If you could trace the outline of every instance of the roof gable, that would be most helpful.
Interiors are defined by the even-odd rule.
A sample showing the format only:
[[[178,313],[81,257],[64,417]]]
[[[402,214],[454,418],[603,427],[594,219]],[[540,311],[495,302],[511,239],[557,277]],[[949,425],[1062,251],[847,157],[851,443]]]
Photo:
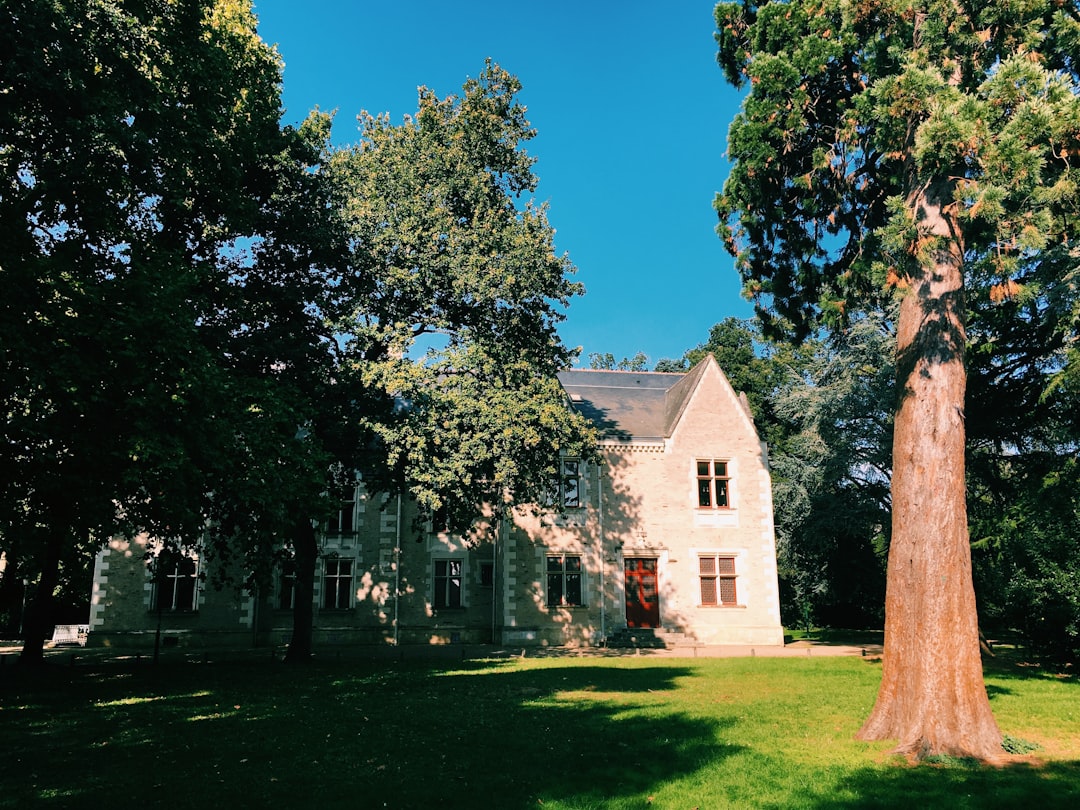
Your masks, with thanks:
[[[694,392],[697,388],[710,362],[715,366],[716,362],[711,354],[697,364],[674,385],[668,392],[666,407],[666,429],[665,436],[671,435],[683,414]]]

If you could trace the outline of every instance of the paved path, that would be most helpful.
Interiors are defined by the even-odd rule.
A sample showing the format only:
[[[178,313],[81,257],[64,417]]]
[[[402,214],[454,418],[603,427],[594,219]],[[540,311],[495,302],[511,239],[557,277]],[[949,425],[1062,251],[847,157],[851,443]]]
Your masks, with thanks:
[[[857,656],[875,658],[882,654],[882,644],[840,645],[801,640],[783,646],[717,645],[678,645],[667,648],[547,647],[516,647],[492,645],[447,645],[361,646],[321,647],[316,649],[316,660],[419,660],[428,659],[457,660],[491,658],[590,658],[654,657],[662,658],[793,657]],[[46,646],[46,660],[72,664],[110,661],[150,661],[153,649],[122,650],[94,647],[62,646]],[[220,661],[257,660],[261,658],[281,657],[285,648],[255,648],[235,649],[209,648],[162,649],[162,660]],[[14,664],[21,650],[18,642],[0,641],[0,665]]]
[[[500,649],[492,653],[493,657],[509,656],[536,657],[590,657],[647,656],[677,658],[773,657],[803,657],[846,656],[879,657],[882,652],[882,644],[850,645],[826,644],[808,641],[798,641],[782,646],[719,645],[677,645],[667,648],[570,648],[554,647],[548,648]]]

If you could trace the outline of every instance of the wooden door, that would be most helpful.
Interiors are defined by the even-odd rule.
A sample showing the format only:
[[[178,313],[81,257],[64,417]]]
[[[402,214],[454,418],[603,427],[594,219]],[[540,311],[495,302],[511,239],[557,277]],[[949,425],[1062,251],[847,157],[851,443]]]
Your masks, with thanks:
[[[626,558],[624,562],[626,619],[628,627],[649,628],[656,628],[660,626],[657,568],[657,558]]]

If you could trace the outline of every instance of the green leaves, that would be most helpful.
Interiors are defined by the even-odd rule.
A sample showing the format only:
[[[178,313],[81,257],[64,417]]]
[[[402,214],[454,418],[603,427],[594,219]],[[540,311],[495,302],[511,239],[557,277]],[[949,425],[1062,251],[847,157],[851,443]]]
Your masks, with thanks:
[[[296,134],[279,131],[280,59],[257,36],[249,2],[150,2],[14,0],[0,11],[3,89],[0,118],[0,281],[6,292],[0,334],[0,393],[9,405],[0,462],[11,473],[0,488],[0,543],[9,550],[39,530],[85,551],[115,530],[148,531],[194,543],[222,502],[226,472],[264,441],[273,397],[259,371],[296,354],[295,350],[267,350],[268,322],[304,306],[294,300],[255,300],[271,288],[270,275],[287,276],[278,246],[287,239],[282,228],[287,170],[302,153]],[[32,543],[17,552],[28,560],[37,553]]]
[[[409,493],[428,510],[449,505],[466,526],[483,503],[497,511],[510,504],[533,501],[556,469],[560,451],[584,455],[590,440],[586,423],[567,409],[554,375],[573,358],[555,332],[564,307],[583,289],[570,278],[574,270],[567,257],[556,255],[547,209],[519,196],[535,187],[533,160],[522,147],[534,134],[517,99],[521,83],[490,61],[478,78],[467,80],[460,95],[440,99],[427,88],[420,89],[418,113],[395,126],[388,117],[361,113],[362,142],[331,157],[335,198],[350,244],[349,267],[339,291],[349,304],[333,327],[345,337],[349,373],[361,387],[386,403],[400,404],[360,414],[361,423],[380,440],[369,478],[373,485]]]
[[[353,242],[353,271],[345,281],[355,301],[364,302],[352,321],[364,321],[365,332],[378,323],[370,339],[403,352],[419,334],[469,332],[470,339],[488,341],[491,350],[529,340],[550,343],[563,306],[582,289],[567,278],[574,271],[567,258],[556,256],[546,208],[516,201],[519,193],[535,186],[531,159],[518,146],[533,134],[515,97],[518,82],[491,64],[479,78],[466,83],[463,97],[439,100],[427,89],[421,91],[419,113],[396,127],[386,118],[362,114],[363,141],[335,156],[333,166],[339,189],[339,203]],[[342,331],[353,332],[355,324],[342,323]],[[563,352],[552,370],[569,358]]]
[[[826,1],[717,6],[719,60],[729,79],[739,85],[749,80],[749,94],[728,135],[733,170],[716,202],[722,235],[766,321],[801,337],[820,324],[839,325],[837,304],[880,306],[888,295],[883,283],[901,286],[924,247],[917,212],[902,213],[910,190],[938,182],[952,183],[960,217],[968,222],[962,235],[969,262],[993,256],[1001,281],[1016,273],[1023,257],[1046,247],[1075,227],[1074,168],[1080,110],[1075,62],[1067,49],[1077,41],[1077,21],[1049,2],[984,4],[975,11],[942,1],[917,10],[902,2],[843,3]]]

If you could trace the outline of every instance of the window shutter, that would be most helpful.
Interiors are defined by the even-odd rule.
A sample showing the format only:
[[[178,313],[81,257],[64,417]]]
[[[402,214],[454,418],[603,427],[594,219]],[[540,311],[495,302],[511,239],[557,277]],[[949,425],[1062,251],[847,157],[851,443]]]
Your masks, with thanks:
[[[719,580],[720,592],[720,604],[729,605],[736,605],[735,580],[734,579],[723,578]]]
[[[701,604],[706,605],[717,605],[716,557],[704,556],[699,558],[699,566],[701,597]]]
[[[701,603],[704,605],[717,605],[716,579],[702,578],[701,583]]]

